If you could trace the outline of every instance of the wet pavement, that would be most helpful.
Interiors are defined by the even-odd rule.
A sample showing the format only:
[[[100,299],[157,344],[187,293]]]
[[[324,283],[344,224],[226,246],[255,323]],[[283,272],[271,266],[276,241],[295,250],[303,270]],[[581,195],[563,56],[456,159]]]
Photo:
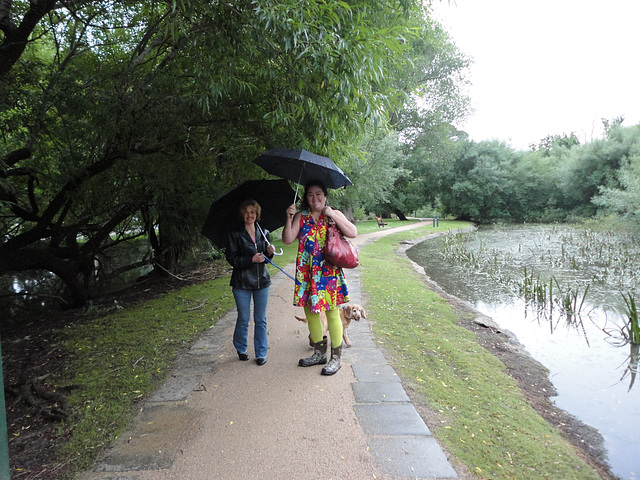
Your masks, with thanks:
[[[311,355],[307,326],[293,318],[303,310],[292,306],[293,281],[279,272],[273,275],[268,312],[269,348],[267,365],[256,365],[250,348],[251,361],[240,362],[231,342],[236,312],[230,310],[184,354],[179,357],[167,381],[144,404],[126,434],[121,435],[91,468],[77,476],[75,480],[244,479],[450,479],[458,476],[440,446],[410,401],[397,374],[377,347],[367,320],[352,322],[348,331],[353,347],[343,346],[342,369],[334,376],[320,376],[321,365],[305,368],[297,366],[298,359]],[[359,269],[345,270],[352,303],[367,306],[361,290]],[[359,236],[355,242],[358,247],[383,235],[418,226],[413,224]],[[294,269],[291,263],[283,269],[292,275]]]

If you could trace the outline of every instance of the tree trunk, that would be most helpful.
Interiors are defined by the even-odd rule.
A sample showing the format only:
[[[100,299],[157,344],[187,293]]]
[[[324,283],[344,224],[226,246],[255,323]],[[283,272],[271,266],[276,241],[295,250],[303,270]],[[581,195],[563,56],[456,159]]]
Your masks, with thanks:
[[[406,216],[404,215],[402,211],[400,211],[397,207],[396,209],[395,207],[394,212],[400,221],[406,221],[408,220]]]

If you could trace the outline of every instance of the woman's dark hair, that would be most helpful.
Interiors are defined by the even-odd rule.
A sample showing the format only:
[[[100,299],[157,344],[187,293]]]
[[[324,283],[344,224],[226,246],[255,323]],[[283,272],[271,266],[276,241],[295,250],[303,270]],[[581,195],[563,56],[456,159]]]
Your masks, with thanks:
[[[310,188],[315,186],[321,188],[326,198],[328,195],[328,191],[323,182],[319,180],[310,180],[305,184],[304,193],[301,199],[301,210],[309,210],[310,206],[307,200],[307,193]]]
[[[241,217],[243,217],[247,207],[251,206],[255,208],[256,212],[256,221],[259,221],[261,217],[261,208],[258,202],[252,199],[247,199],[242,202],[239,207],[239,212]]]

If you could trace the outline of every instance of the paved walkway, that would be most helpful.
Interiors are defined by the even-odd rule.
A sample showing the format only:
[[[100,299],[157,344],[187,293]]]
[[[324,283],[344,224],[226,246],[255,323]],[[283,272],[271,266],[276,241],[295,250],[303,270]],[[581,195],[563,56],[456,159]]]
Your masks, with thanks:
[[[268,363],[263,366],[256,365],[253,358],[248,362],[239,361],[231,341],[236,312],[230,311],[196,342],[187,353],[179,358],[168,381],[143,405],[129,432],[121,436],[92,469],[79,475],[76,480],[146,480],[281,479],[285,480],[346,479],[457,479],[457,474],[411,402],[395,372],[376,345],[366,320],[351,323],[349,334],[353,347],[343,347],[342,369],[332,377],[320,376],[321,366],[297,367],[298,358],[310,356],[306,326],[293,318],[303,310],[292,306],[292,281],[279,271],[273,278],[268,312],[269,332]],[[362,304],[359,269],[345,270],[353,304]],[[386,234],[417,227],[413,224],[359,236],[355,243],[360,246]],[[293,274],[293,263],[284,269]]]

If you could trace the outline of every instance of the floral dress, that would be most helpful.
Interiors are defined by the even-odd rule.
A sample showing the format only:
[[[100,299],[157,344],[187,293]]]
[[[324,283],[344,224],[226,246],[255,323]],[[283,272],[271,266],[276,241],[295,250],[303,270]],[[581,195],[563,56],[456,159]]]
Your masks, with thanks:
[[[326,216],[321,215],[316,222],[308,211],[303,211],[300,218],[299,245],[296,263],[294,298],[293,306],[310,307],[312,313],[335,309],[338,305],[350,302],[346,281],[342,269],[324,262],[324,257],[321,250],[324,245],[327,231]]]

